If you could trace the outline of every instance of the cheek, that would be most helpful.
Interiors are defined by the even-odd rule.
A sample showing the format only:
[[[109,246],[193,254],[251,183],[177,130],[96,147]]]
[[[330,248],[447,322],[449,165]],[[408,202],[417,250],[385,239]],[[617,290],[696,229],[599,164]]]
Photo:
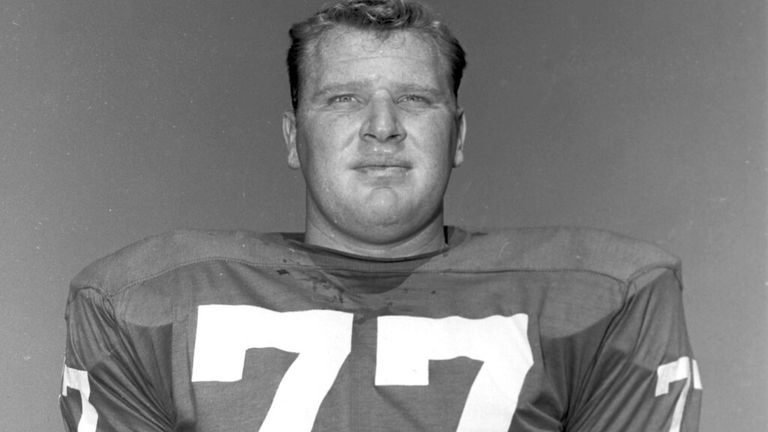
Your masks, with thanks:
[[[308,123],[301,131],[299,150],[301,156],[310,164],[321,166],[331,166],[340,164],[344,161],[350,143],[354,142],[357,133],[352,120],[338,119],[317,119]]]
[[[304,147],[301,163],[305,179],[313,189],[327,193],[333,190],[339,189],[338,184],[346,182],[344,179],[345,175],[344,164],[341,152],[331,147],[330,143],[316,139],[309,145]]]
[[[298,142],[298,151],[301,163],[304,168],[312,170],[319,166],[324,165],[328,157],[326,153],[328,152],[328,142],[322,131],[315,128],[305,128],[302,133]]]
[[[446,134],[442,136],[433,136],[427,147],[423,148],[421,157],[425,164],[434,175],[439,175],[445,171],[449,171],[453,164],[453,144],[450,140],[450,135]]]
[[[432,117],[427,120],[414,124],[414,131],[420,137],[419,140],[424,143],[423,151],[428,152],[434,157],[439,157],[450,152],[451,148],[454,144],[457,132],[453,123],[446,114],[441,113]]]

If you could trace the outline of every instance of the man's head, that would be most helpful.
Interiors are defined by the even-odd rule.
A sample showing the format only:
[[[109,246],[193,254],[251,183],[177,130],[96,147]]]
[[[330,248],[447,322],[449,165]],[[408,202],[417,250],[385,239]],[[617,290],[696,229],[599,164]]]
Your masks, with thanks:
[[[291,45],[288,52],[287,61],[293,110],[297,109],[303,76],[306,71],[308,57],[315,45],[328,30],[342,26],[373,33],[382,39],[386,39],[392,33],[405,30],[418,33],[432,40],[438,48],[450,79],[454,97],[457,97],[463,71],[466,66],[465,53],[459,42],[444,24],[438,20],[421,4],[404,0],[344,0],[332,6],[322,10],[306,20],[293,25],[289,32],[291,39]]]
[[[445,28],[427,17],[420,7],[398,1],[360,0],[333,6],[308,21],[318,21],[312,37],[291,48],[297,61],[294,110],[283,115],[283,128],[290,167],[302,169],[307,189],[306,242],[368,256],[400,256],[435,250],[443,245],[443,198],[451,170],[463,161],[464,116],[456,101],[456,90],[464,63],[463,52],[459,47],[459,72],[452,72],[443,45],[430,33],[402,24],[409,22],[430,22],[432,28]],[[345,17],[343,23],[327,24],[329,12]],[[384,31],[388,21],[395,28]],[[375,23],[365,27],[361,22]]]

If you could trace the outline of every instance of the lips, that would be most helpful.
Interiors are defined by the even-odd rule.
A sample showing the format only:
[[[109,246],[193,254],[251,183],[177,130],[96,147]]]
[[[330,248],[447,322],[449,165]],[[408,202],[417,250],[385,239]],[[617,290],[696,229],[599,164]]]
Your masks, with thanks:
[[[412,168],[412,164],[404,160],[384,159],[375,159],[373,160],[364,160],[356,162],[352,167],[356,171],[365,175],[375,177],[384,177],[403,176]]]
[[[408,170],[412,168],[412,164],[407,161],[399,159],[366,159],[355,162],[352,166],[353,169],[358,170],[365,170],[392,169],[399,169]]]

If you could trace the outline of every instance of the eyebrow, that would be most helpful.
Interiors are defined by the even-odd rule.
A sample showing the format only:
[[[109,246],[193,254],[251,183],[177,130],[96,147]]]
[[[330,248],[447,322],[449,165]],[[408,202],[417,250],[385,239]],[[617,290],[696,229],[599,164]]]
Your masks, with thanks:
[[[360,80],[339,83],[330,83],[324,86],[312,94],[311,98],[316,99],[331,94],[350,91],[361,91],[370,85],[370,81]],[[395,87],[398,92],[403,92],[408,93],[412,92],[419,93],[426,93],[432,95],[439,95],[443,93],[436,87],[408,83],[410,84],[395,84]]]
[[[343,83],[331,83],[322,87],[312,94],[312,99],[340,92],[352,90],[361,90],[366,86],[366,82],[357,80]]]

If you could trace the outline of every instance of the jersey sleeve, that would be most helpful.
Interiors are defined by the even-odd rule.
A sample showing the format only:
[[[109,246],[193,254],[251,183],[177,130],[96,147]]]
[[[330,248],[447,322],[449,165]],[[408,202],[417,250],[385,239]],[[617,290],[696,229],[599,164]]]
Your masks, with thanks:
[[[170,431],[173,424],[168,406],[158,394],[157,384],[153,382],[145,364],[140,359],[141,353],[140,341],[133,341],[127,332],[123,331],[114,311],[110,298],[95,288],[72,289],[68,302],[66,315],[67,335],[65,359],[59,403],[66,430],[72,432],[106,432],[129,431],[143,432]]]
[[[630,280],[626,301],[609,326],[591,372],[584,382],[572,406],[566,431],[616,431],[633,432],[656,431],[697,431],[702,389],[698,366],[692,354],[683,313],[681,286],[677,272],[672,269],[651,269]]]

